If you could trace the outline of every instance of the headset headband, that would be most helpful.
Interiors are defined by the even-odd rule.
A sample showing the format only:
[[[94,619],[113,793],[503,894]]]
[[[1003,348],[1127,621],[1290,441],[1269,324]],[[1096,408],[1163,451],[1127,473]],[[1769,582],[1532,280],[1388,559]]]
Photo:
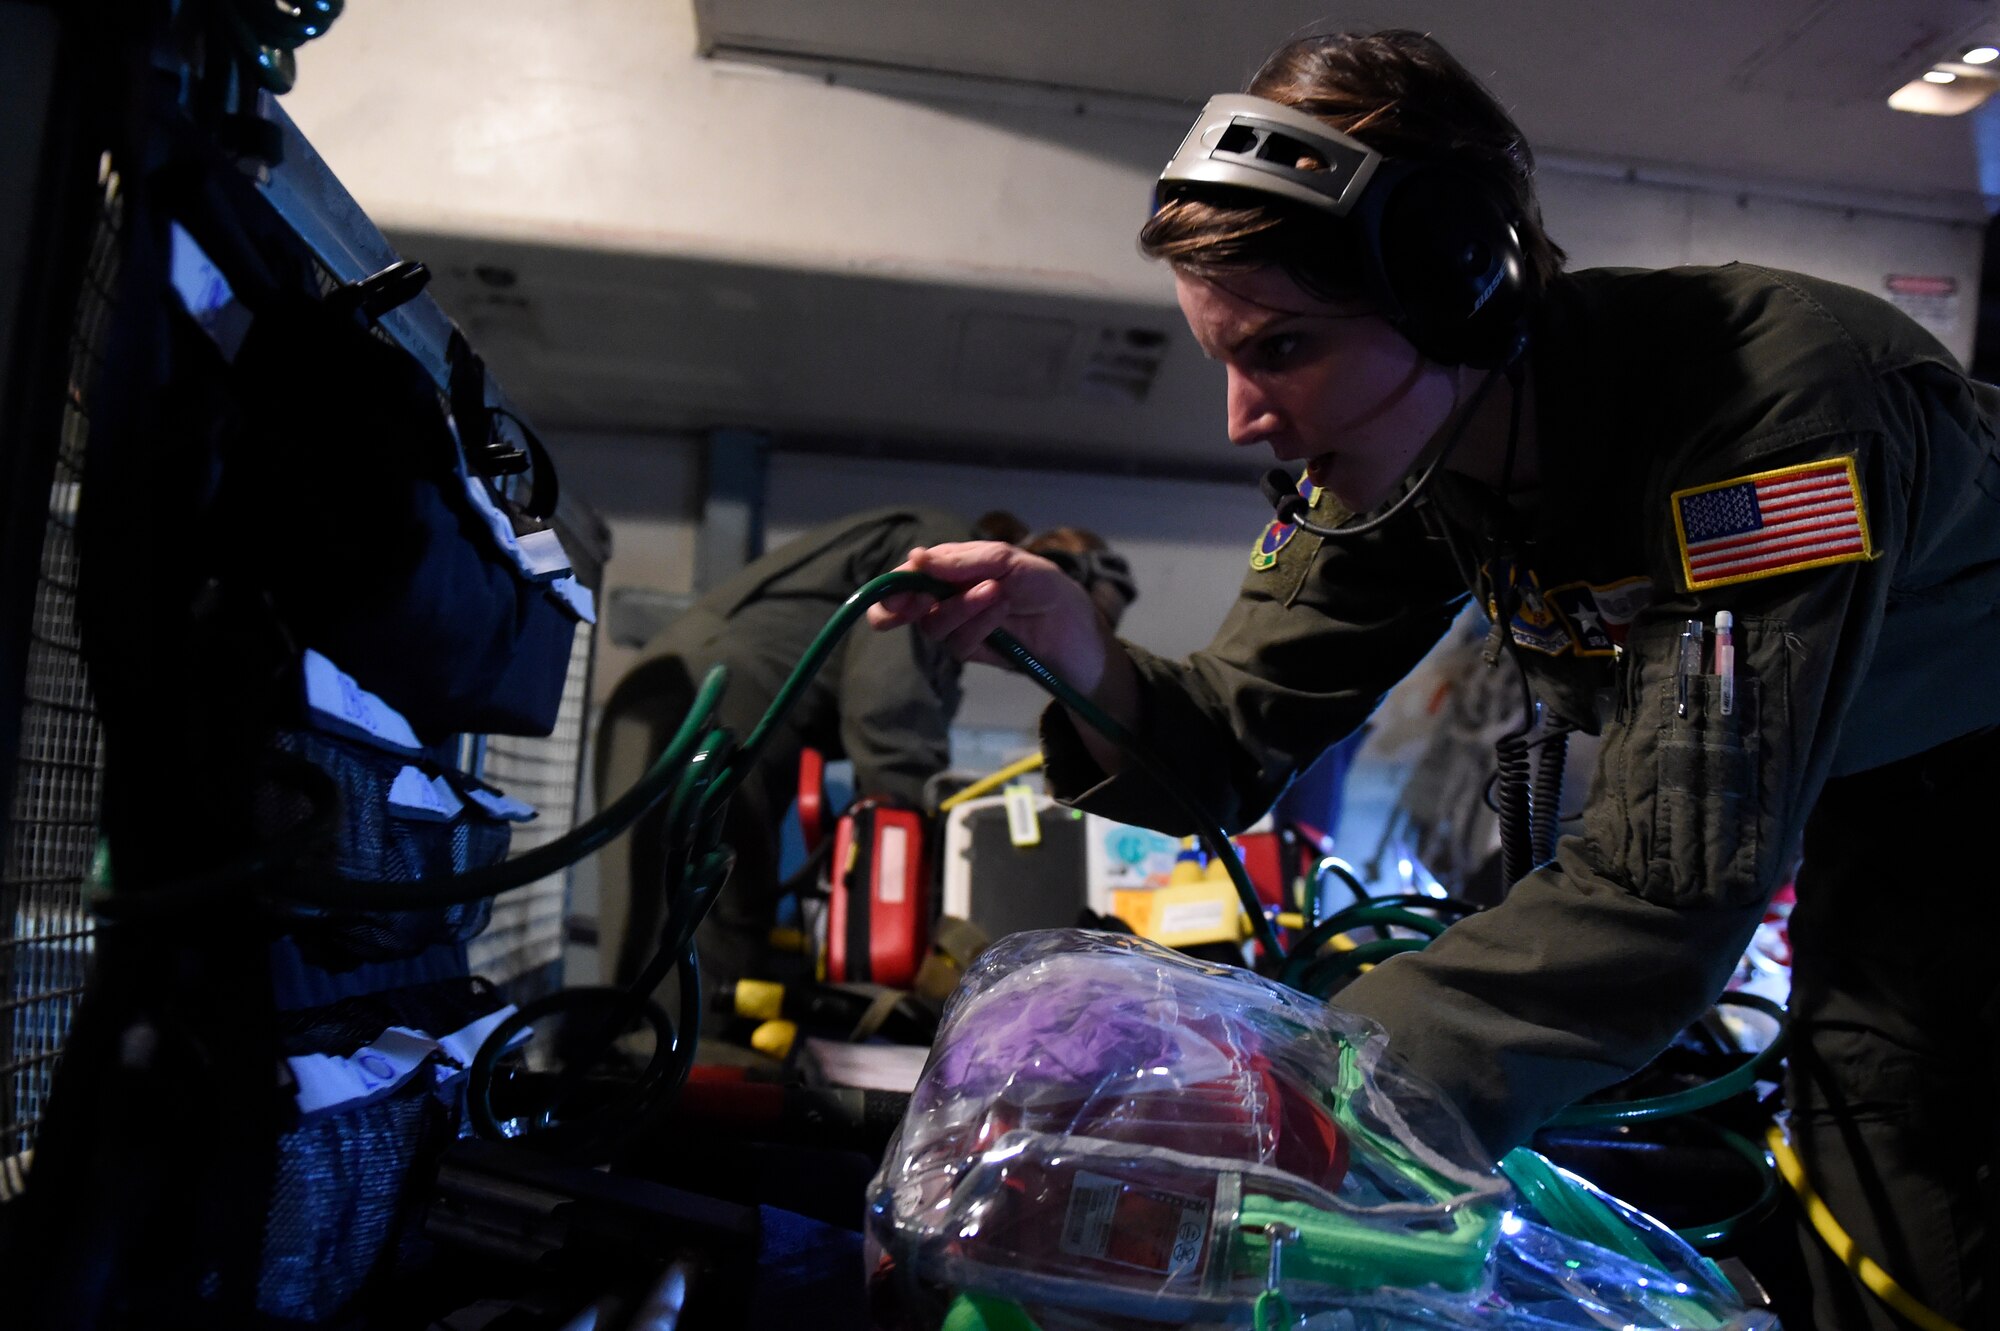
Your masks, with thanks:
[[[1296,109],[1258,97],[1241,94],[1222,94],[1212,97],[1161,174],[1155,194],[1156,205],[1164,199],[1167,186],[1181,182],[1233,186],[1287,198],[1341,219],[1347,216],[1384,159],[1380,153]],[[1308,149],[1326,164],[1318,169],[1297,167],[1302,148]]]
[[[1058,549],[1048,549],[1033,552],[1053,563],[1088,592],[1102,583],[1116,589],[1126,606],[1137,599],[1137,588],[1126,559],[1110,550],[1071,551]]]
[[[1529,279],[1522,244],[1508,201],[1472,175],[1444,162],[1390,158],[1297,109],[1243,93],[1212,96],[1164,170],[1155,188],[1155,210],[1178,185],[1222,186],[1302,204],[1338,224],[1344,235],[1332,243],[1352,246],[1364,295],[1413,345],[1436,362],[1490,368],[1515,362],[1525,346]]]

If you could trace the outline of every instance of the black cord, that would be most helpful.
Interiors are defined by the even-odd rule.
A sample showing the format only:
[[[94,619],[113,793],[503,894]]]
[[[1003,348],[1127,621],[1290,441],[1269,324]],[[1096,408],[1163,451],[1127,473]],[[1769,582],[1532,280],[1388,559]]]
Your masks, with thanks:
[[[1516,362],[1511,358],[1506,364],[1494,368],[1483,377],[1440,451],[1411,485],[1385,512],[1360,522],[1348,522],[1332,527],[1315,524],[1306,515],[1307,503],[1292,485],[1289,476],[1281,471],[1267,474],[1264,484],[1267,496],[1272,497],[1278,518],[1310,533],[1334,539],[1357,537],[1379,529],[1391,521],[1428,489],[1430,481],[1461,441],[1493,383]],[[1272,476],[1280,477],[1279,494],[1272,496]]]
[[[342,805],[338,786],[327,772],[298,755],[271,749],[260,758],[271,774],[295,783],[310,809],[306,818],[231,863],[189,878],[165,880],[91,894],[88,904],[94,913],[110,924],[175,917],[235,902],[242,894],[284,874],[297,872],[300,861],[337,834]]]
[[[1530,803],[1532,823],[1531,849],[1534,865],[1545,864],[1554,858],[1559,829],[1560,803],[1571,726],[1564,725],[1553,729],[1544,736],[1534,769]]]
[[[1226,867],[1251,925],[1261,954],[1269,967],[1279,966],[1285,954],[1271,922],[1227,836],[1215,818],[1197,804],[1168,773],[1166,767],[1130,731],[1079,693],[1029,652],[1025,646],[1003,629],[995,629],[985,641],[1076,715],[1081,716],[1113,742],[1187,817],[1213,859]]]
[[[1561,741],[1566,747],[1567,737],[1579,728],[1568,722],[1553,722],[1544,726],[1541,733],[1525,741],[1524,747],[1527,751],[1538,753],[1551,743]],[[1494,776],[1490,776],[1484,788],[1482,802],[1485,808],[1497,814],[1499,810],[1496,800],[1497,772]]]
[[[1500,839],[1502,891],[1509,889],[1523,878],[1532,866],[1534,851],[1531,826],[1531,774],[1523,732],[1513,730],[1495,741],[1497,806]]]
[[[727,686],[727,668],[717,665],[705,677],[681,729],[640,781],[595,816],[554,841],[497,864],[449,876],[395,881],[356,880],[300,864],[304,854],[335,831],[340,799],[331,779],[312,769],[321,791],[312,820],[235,862],[190,879],[134,884],[113,881],[117,890],[91,900],[93,910],[108,920],[156,919],[189,911],[237,905],[243,889],[258,885],[283,901],[332,910],[412,910],[464,904],[529,885],[562,871],[609,842],[673,792],[706,721]]]

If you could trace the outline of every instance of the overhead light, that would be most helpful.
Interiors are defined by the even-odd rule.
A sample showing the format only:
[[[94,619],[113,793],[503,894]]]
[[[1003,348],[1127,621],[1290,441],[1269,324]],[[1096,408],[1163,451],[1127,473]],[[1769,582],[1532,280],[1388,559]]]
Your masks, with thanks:
[[[1965,52],[1961,58],[1965,63],[1978,65],[1989,63],[2000,57],[2000,47],[1988,46],[1979,46]]]
[[[1996,77],[1995,70],[1971,65],[1958,64],[1951,68],[1935,68],[1904,84],[1889,96],[1888,103],[1893,109],[1927,115],[1950,116],[1965,114],[1981,105],[2000,88],[2000,77]]]

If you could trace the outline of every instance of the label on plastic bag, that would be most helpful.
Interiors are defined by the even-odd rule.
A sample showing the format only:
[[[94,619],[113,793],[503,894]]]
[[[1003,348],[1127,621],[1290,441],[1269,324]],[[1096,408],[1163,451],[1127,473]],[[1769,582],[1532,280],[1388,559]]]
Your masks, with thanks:
[[[1075,1175],[1059,1246],[1067,1254],[1175,1276],[1198,1269],[1208,1230],[1209,1203],[1203,1198],[1129,1185],[1119,1179],[1079,1170]]]
[[[170,223],[169,280],[191,318],[214,343],[225,361],[232,364],[252,322],[251,312],[238,299],[222,271],[179,222]]]
[[[552,528],[522,534],[516,538],[520,566],[531,579],[544,580],[568,573],[572,566],[558,535]]]
[[[375,1040],[348,1055],[308,1054],[286,1058],[293,1077],[295,1098],[302,1116],[365,1103],[391,1094],[437,1054],[451,1066],[439,1067],[439,1080],[444,1080],[469,1064],[489,1034],[517,1009],[508,1005],[448,1035],[436,1037],[410,1027],[389,1026]],[[516,1036],[517,1043],[532,1033],[525,1029]]]
[[[438,1051],[458,1069],[468,1067],[486,1040],[499,1025],[517,1011],[516,1006],[508,1004],[454,1032],[437,1040]],[[531,1029],[522,1029],[509,1043],[509,1047],[522,1043],[533,1034]],[[440,1080],[444,1080],[454,1068],[440,1068]]]

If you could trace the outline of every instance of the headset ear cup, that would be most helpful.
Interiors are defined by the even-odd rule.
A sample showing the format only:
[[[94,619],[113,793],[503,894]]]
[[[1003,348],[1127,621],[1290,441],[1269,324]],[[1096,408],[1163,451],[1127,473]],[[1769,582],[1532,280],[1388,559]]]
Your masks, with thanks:
[[[1487,369],[1504,363],[1514,354],[1526,311],[1526,264],[1517,232],[1487,193],[1465,176],[1447,169],[1419,167],[1394,180],[1382,201],[1374,230],[1382,282],[1390,296],[1388,306],[1400,330],[1426,357],[1444,364],[1466,364]]]

